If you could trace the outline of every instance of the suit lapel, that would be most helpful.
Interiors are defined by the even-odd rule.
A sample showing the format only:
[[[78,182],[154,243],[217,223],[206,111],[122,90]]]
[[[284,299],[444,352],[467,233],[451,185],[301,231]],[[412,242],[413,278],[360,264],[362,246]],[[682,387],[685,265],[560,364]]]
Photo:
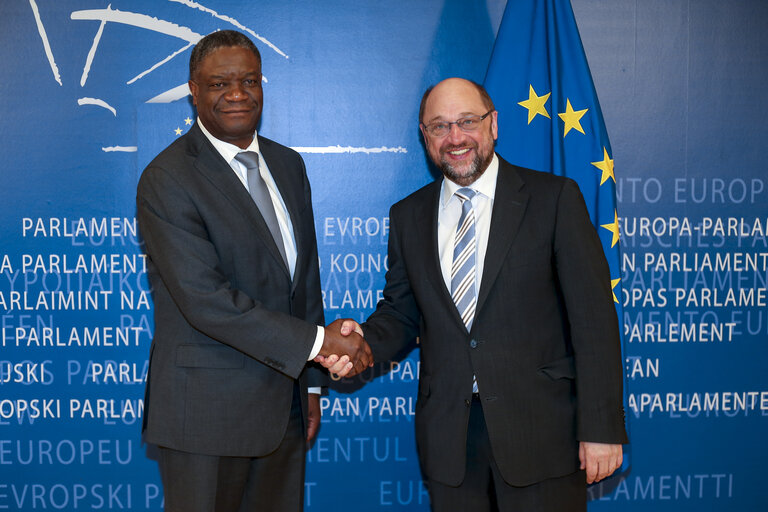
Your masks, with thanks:
[[[524,183],[512,165],[499,158],[500,162],[488,241],[476,311],[477,316],[484,304],[501,268],[502,264],[519,229],[529,198],[529,194],[523,190]]]
[[[195,163],[196,169],[204,175],[211,183],[217,189],[232,202],[232,203],[254,227],[257,235],[268,249],[272,256],[288,276],[288,271],[264,219],[249,193],[237,177],[232,169],[205,137],[196,124],[188,131],[194,151],[198,154]]]

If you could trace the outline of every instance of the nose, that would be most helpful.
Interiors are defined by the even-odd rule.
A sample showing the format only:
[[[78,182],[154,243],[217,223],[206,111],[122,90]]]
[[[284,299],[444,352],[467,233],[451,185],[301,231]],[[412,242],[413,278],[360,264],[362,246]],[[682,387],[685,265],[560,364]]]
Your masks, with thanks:
[[[235,82],[230,86],[226,92],[225,96],[225,100],[234,102],[241,101],[247,97],[244,90],[243,85],[239,82]]]
[[[464,139],[464,131],[463,133],[456,123],[450,125],[450,129],[448,135],[447,133],[446,139],[450,142],[457,142]]]

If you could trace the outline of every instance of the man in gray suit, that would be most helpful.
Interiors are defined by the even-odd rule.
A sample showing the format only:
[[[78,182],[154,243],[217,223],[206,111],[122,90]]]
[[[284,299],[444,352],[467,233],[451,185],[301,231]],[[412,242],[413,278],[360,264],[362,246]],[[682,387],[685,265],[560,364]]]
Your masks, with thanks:
[[[195,125],[160,154],[144,170],[137,189],[137,217],[146,246],[155,310],[155,328],[146,393],[144,433],[146,441],[160,446],[159,464],[164,487],[166,511],[302,511],[306,439],[312,439],[319,425],[319,398],[306,392],[308,387],[322,385],[324,372],[307,364],[317,355],[345,354],[343,371],[365,369],[371,362],[370,348],[360,337],[342,338],[339,326],[324,328],[316,242],[309,183],[301,157],[295,152],[255,133],[262,112],[261,57],[248,37],[233,31],[218,31],[202,39],[191,53],[189,86],[198,115]]]
[[[487,92],[478,84],[455,78],[443,81],[425,93],[420,110],[420,126],[429,155],[444,176],[394,205],[390,211],[389,263],[383,300],[362,327],[349,320],[343,325],[344,333],[354,329],[371,343],[375,360],[387,360],[419,335],[421,352],[421,367],[416,416],[416,431],[420,460],[435,511],[488,511],[565,512],[586,511],[586,484],[607,477],[622,463],[621,443],[627,442],[622,405],[622,370],[617,317],[613,303],[608,266],[577,185],[571,180],[511,165],[494,153],[498,115]]]

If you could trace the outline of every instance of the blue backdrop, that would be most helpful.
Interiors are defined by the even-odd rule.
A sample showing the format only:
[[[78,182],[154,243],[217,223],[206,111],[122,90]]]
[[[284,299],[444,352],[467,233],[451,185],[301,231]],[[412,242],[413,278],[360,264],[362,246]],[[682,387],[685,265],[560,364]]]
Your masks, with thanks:
[[[506,2],[502,0],[328,1],[137,0],[32,0],[1,3],[0,63],[1,232],[0,263],[0,510],[162,510],[162,492],[152,450],[141,444],[142,397],[153,325],[150,296],[134,216],[135,184],[146,162],[189,127],[194,115],[184,87],[191,44],[213,30],[234,28],[250,33],[263,55],[265,108],[259,132],[302,152],[312,183],[327,321],[346,316],[363,319],[373,310],[384,283],[389,205],[433,179],[419,136],[416,112],[423,89],[442,78],[457,75],[483,82]],[[590,510],[760,511],[768,508],[768,498],[761,488],[768,406],[768,296],[768,174],[765,162],[768,4],[761,0],[571,1],[612,146],[621,241],[621,278],[630,445],[623,473],[590,488]],[[382,362],[358,378],[339,381],[322,401],[324,416],[320,434],[308,456],[306,509],[329,510],[341,500],[359,510],[430,510],[412,436],[419,348],[395,362]],[[499,113],[500,119],[523,115],[527,92]]]

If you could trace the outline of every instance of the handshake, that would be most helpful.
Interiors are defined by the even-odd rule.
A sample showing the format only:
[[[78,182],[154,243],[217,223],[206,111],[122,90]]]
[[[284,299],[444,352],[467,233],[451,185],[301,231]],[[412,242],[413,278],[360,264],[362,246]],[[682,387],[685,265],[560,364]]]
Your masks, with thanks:
[[[351,377],[363,371],[373,365],[373,357],[370,347],[363,337],[363,331],[358,323],[350,319],[338,319],[325,327],[324,341],[319,353],[313,360],[340,377]]]

